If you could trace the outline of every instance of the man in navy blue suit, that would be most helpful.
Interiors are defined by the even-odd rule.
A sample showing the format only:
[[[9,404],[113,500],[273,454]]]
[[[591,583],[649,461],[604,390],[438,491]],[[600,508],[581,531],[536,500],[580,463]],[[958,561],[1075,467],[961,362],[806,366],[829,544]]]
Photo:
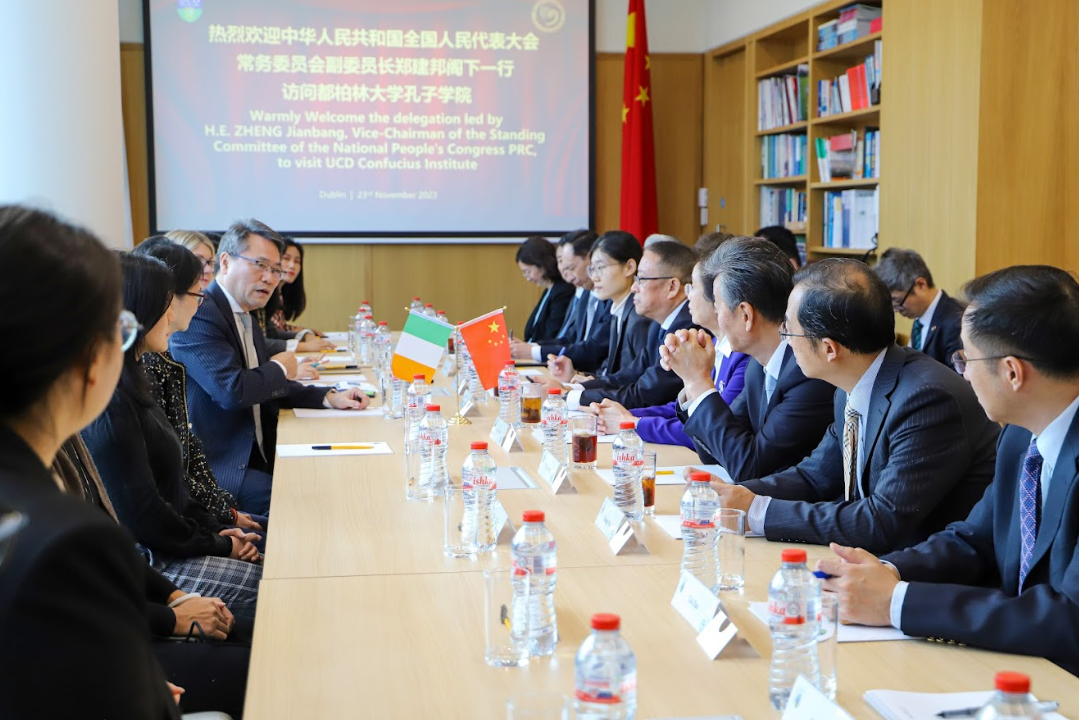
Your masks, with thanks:
[[[261,515],[268,513],[275,451],[278,407],[361,409],[369,403],[368,397],[356,388],[340,393],[325,387],[306,387],[294,381],[298,371],[297,359],[288,351],[269,356],[262,331],[249,312],[264,306],[280,281],[283,241],[275,231],[255,219],[235,222],[221,239],[216,280],[206,290],[206,300],[199,308],[187,331],[172,335],[169,346],[174,358],[186,365],[189,381],[186,387],[190,418],[196,433],[203,441],[207,457],[220,484],[235,496],[239,506]]]
[[[857,623],[896,627],[909,634],[938,638],[996,651],[1044,657],[1079,675],[1079,649],[1074,630],[1079,624],[1079,409],[1079,283],[1067,272],[1044,265],[1005,268],[969,282],[965,290],[970,303],[962,319],[962,349],[955,360],[991,419],[1007,424],[999,439],[995,480],[965,520],[956,522],[914,547],[884,557],[885,565],[865,550],[832,545],[839,558],[819,561],[819,569],[834,576],[824,587],[838,593],[842,619]]]

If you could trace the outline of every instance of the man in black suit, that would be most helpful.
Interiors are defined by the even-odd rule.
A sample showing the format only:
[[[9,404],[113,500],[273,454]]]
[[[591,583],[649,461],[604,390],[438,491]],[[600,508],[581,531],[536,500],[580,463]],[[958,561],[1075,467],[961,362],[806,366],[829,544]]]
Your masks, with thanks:
[[[939,638],[996,651],[1045,657],[1079,675],[1079,647],[1074,634],[1079,622],[1079,334],[1079,283],[1065,271],[1047,266],[1025,266],[999,270],[968,283],[965,292],[970,301],[963,320],[962,350],[956,362],[991,419],[1007,424],[999,440],[995,481],[966,519],[956,522],[919,545],[884,557],[885,565],[865,550],[833,545],[838,558],[820,561],[820,568],[835,577],[824,585],[838,594],[842,618],[866,625],[892,625],[909,634]]]
[[[711,341],[704,335],[676,334],[668,338],[663,354],[670,366],[686,385],[679,399],[678,413],[703,462],[721,464],[736,482],[758,477],[795,465],[817,446],[831,422],[834,388],[824,381],[806,378],[795,361],[793,352],[779,331],[793,283],[791,267],[783,253],[766,239],[741,237],[727,240],[703,261],[701,275],[708,292],[713,296],[718,326],[734,350],[753,357],[746,369],[744,391],[728,406],[717,391],[709,374],[715,362]]]
[[[876,272],[888,287],[894,311],[913,321],[909,345],[951,368],[951,356],[961,348],[960,333],[963,309],[960,303],[935,286],[930,272],[922,257],[915,251],[896,248],[890,248],[883,253],[875,268]]]
[[[958,374],[918,352],[894,344],[894,319],[885,285],[863,262],[829,258],[800,271],[788,303],[785,334],[805,375],[826,380],[841,389],[835,396],[835,420],[812,455],[790,469],[738,485],[716,484],[723,506],[746,510],[748,528],[773,540],[825,544],[832,541],[883,552],[911,546],[969,513],[993,477],[998,426],[987,418],[970,387]]]

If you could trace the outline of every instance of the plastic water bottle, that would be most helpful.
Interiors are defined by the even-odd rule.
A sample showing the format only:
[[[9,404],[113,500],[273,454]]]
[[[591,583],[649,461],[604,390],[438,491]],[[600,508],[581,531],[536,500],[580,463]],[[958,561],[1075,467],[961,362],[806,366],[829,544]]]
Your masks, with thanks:
[[[798,676],[803,674],[813,685],[820,686],[820,676],[817,649],[817,632],[821,603],[821,590],[819,582],[806,565],[806,550],[789,548],[781,552],[782,565],[771,581],[768,602],[773,651],[771,660],[769,682],[769,696],[773,708],[782,711],[785,707],[792,688]]]
[[[360,305],[358,310],[358,314],[362,317],[369,315],[373,313],[372,306],[368,300],[363,300]]]
[[[425,489],[428,499],[442,496],[449,481],[446,459],[448,440],[448,426],[440,411],[440,406],[435,404],[426,404],[425,414],[420,423],[418,436],[421,454],[420,486]]]
[[[359,343],[359,354],[358,363],[366,365],[370,365],[374,364],[375,355],[373,349],[374,339],[377,326],[374,322],[372,315],[368,314],[363,317],[358,327]]]
[[[431,317],[436,317],[436,312],[432,304],[428,303],[423,306],[422,311],[424,315]]]
[[[597,613],[592,616],[591,623],[592,631],[579,648],[575,661],[575,709],[577,720],[633,720],[636,709],[636,659],[634,653],[620,632],[620,616],[608,613]]]
[[[505,365],[498,378],[498,390],[500,402],[499,418],[513,427],[518,427],[521,423],[520,386],[520,377],[513,361],[509,361]]]
[[[714,520],[715,513],[720,507],[719,497],[710,484],[711,475],[706,472],[691,472],[690,477],[691,483],[681,499],[681,530],[684,548],[681,570],[693,575],[714,592],[718,592],[719,576],[717,541],[717,530]]]
[[[414,376],[413,383],[407,387],[405,412],[406,420],[406,444],[418,440],[420,424],[424,417],[426,405],[430,404],[431,394],[424,375],[419,374]]]
[[[365,320],[365,315],[358,313],[352,319],[349,329],[349,351],[356,363],[362,362],[361,358],[362,350],[362,340],[363,324]]]
[[[497,492],[497,466],[488,452],[488,443],[484,441],[475,441],[471,443],[471,452],[464,462],[462,469],[462,487],[465,510],[462,526],[462,535],[467,538],[474,534],[477,553],[483,553],[495,551],[497,539],[494,523],[494,509]]]
[[[375,330],[374,339],[374,360],[376,369],[381,375],[389,375],[392,358],[392,337],[386,321],[379,321],[378,325]]]
[[[423,304],[419,296],[415,296],[412,300],[410,304],[410,311],[423,311]]]
[[[643,496],[640,479],[644,458],[644,443],[636,432],[634,421],[626,421],[619,424],[620,431],[612,446],[612,460],[614,480],[614,502],[631,521],[641,521],[644,515],[643,506]]]
[[[547,397],[542,406],[541,411],[543,430],[543,449],[551,454],[563,464],[567,463],[567,439],[566,435],[568,419],[566,403],[559,388],[549,388]]]
[[[527,640],[530,655],[539,656],[553,655],[558,640],[557,621],[554,600],[554,595],[557,579],[557,545],[553,536],[544,525],[545,515],[543,511],[531,510],[523,512],[523,523],[514,536],[511,545],[512,564],[514,568],[527,569],[532,574],[514,578],[517,583],[530,582],[530,593],[528,598],[514,603],[512,627],[524,627],[526,614],[530,624]]]
[[[995,691],[988,702],[976,715],[977,720],[995,720],[999,718],[1042,720],[1043,716],[1035,699],[1030,693],[1030,677],[1019,672],[998,672],[995,677]]]

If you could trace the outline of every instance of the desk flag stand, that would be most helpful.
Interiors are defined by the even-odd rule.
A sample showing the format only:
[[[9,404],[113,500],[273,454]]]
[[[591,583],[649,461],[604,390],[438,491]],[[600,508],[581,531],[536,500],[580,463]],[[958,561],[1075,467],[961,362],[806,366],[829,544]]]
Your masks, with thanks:
[[[454,351],[456,371],[453,381],[455,391],[457,410],[454,416],[447,420],[447,425],[456,426],[471,425],[471,421],[461,413],[461,380],[462,376],[461,359],[461,337],[459,329],[455,326],[453,335],[454,343]],[[464,372],[467,376],[467,367]]]

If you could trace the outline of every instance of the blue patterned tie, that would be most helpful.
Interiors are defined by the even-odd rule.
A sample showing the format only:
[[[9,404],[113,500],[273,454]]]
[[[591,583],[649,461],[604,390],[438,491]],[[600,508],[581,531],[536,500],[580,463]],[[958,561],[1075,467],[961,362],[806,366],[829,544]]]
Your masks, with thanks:
[[[1031,567],[1035,544],[1037,538],[1041,493],[1040,483],[1043,460],[1033,439],[1023,463],[1023,469],[1019,489],[1020,533],[1021,531],[1021,552],[1019,578],[1019,591],[1021,592],[1026,577]]]
[[[923,346],[922,330],[923,326],[920,320],[916,319],[913,324],[911,334],[911,347],[916,350],[921,351]]]

